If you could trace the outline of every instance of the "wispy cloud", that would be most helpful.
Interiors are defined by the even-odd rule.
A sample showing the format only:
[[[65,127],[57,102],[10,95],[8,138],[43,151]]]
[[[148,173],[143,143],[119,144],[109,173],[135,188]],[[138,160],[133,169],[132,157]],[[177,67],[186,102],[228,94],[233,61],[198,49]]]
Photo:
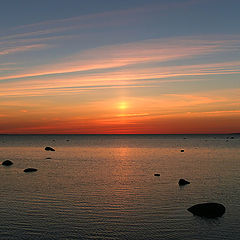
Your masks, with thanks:
[[[84,33],[84,30],[94,29],[97,30],[105,28],[117,27],[121,26],[138,25],[142,21],[146,21],[146,18],[151,18],[152,14],[166,14],[167,11],[178,8],[185,8],[194,5],[202,3],[202,0],[186,0],[181,2],[177,1],[165,3],[157,3],[151,4],[149,3],[125,9],[108,11],[88,14],[84,15],[60,19],[56,19],[18,26],[17,26],[12,29],[10,29],[8,34],[0,35],[0,44],[18,44],[21,42],[34,42],[39,41],[42,43],[50,40],[63,38],[67,38],[71,35],[75,35],[76,38],[80,36]],[[144,19],[142,18],[142,14],[144,14]]]
[[[147,116],[150,114],[148,113],[131,113],[123,114],[125,113],[121,114],[117,114],[117,117],[140,117]]]
[[[33,50],[37,50],[42,49],[47,47],[47,45],[45,44],[35,44],[33,45],[28,45],[16,47],[9,48],[1,50],[0,51],[0,56],[3,55],[14,54],[12,53],[23,52]]]
[[[0,40],[0,46],[7,46],[12,45],[19,46],[21,44],[26,44],[33,43],[33,44],[37,42],[38,43],[54,42],[58,40],[68,40],[73,38],[77,38],[80,36],[75,34],[70,34],[72,35],[60,35],[56,36],[40,37],[24,38],[20,38],[8,40]]]
[[[46,66],[39,66],[35,67],[35,70],[30,70],[14,75],[6,75],[1,77],[0,80],[33,77],[51,75],[57,74],[78,73],[93,70],[107,70],[111,71],[111,68],[117,68],[126,67],[142,64],[147,64],[158,63],[181,59],[186,59],[191,57],[227,51],[236,49],[236,45],[240,43],[240,41],[234,40],[216,41],[218,40],[204,40],[193,38],[179,38],[175,39],[160,39],[116,45],[101,47],[84,51],[78,54],[66,58],[55,64],[49,64]],[[142,67],[148,71],[144,65],[139,66],[140,69]],[[172,76],[174,67],[170,68]],[[202,69],[200,74],[206,74]],[[22,49],[20,48],[14,50],[16,51]],[[180,65],[177,69],[181,69]],[[210,70],[207,74],[211,74]],[[175,73],[179,75],[183,73]],[[165,73],[167,68],[165,67]],[[184,67],[182,67],[182,68],[184,72]],[[221,69],[217,70],[221,72]],[[214,74],[214,69],[212,71]]]
[[[6,81],[2,81],[0,91],[0,95],[10,96],[13,95],[15,96],[24,94],[33,95],[73,94],[77,94],[81,91],[87,91],[115,88],[127,88],[152,87],[167,83],[182,82],[206,81],[206,78],[193,78],[199,76],[223,75],[232,74],[240,74],[240,62],[235,61],[233,62],[207,64],[203,64],[179,66],[147,68],[142,67],[141,69],[137,68],[130,68],[119,71],[109,70],[103,73],[87,73],[81,76],[72,76],[66,75],[61,78],[56,76],[52,77],[48,76],[46,78],[30,80],[28,79],[22,79],[16,83],[15,81],[10,82]],[[187,79],[183,77],[188,77]]]

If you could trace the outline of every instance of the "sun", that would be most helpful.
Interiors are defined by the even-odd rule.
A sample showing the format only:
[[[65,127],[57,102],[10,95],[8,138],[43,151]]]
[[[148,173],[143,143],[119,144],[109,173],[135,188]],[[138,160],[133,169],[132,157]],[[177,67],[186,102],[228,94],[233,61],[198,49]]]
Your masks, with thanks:
[[[127,102],[123,101],[121,101],[120,103],[119,101],[118,107],[120,110],[124,110],[128,108],[128,106]]]

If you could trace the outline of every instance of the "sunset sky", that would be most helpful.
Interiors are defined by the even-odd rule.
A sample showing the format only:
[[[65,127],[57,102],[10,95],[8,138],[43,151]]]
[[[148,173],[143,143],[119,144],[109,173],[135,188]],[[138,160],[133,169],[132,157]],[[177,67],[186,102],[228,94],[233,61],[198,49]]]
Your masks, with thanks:
[[[0,133],[77,133],[81,134],[128,133],[172,134],[185,133],[225,133],[240,132],[240,0],[105,0],[1,0],[0,19]]]

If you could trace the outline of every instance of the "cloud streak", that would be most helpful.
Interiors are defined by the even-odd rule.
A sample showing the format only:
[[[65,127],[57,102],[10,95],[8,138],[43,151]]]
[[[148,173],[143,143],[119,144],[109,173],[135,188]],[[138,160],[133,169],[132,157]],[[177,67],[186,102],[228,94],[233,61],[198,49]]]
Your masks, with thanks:
[[[30,80],[26,79],[22,79],[16,83],[15,81],[10,82],[4,81],[1,84],[0,95],[21,95],[25,93],[35,95],[70,94],[77,93],[81,91],[90,91],[100,89],[119,88],[145,87],[152,87],[163,84],[178,82],[182,82],[207,81],[203,78],[197,79],[193,77],[200,76],[222,75],[235,74],[240,74],[240,62],[235,61],[233,62],[227,62],[208,64],[203,64],[179,66],[147,68],[142,67],[141,69],[136,68],[118,71],[110,71],[102,73],[88,74],[72,77],[68,75],[62,77],[62,78],[46,76],[48,78]],[[190,76],[193,79],[189,79]]]
[[[78,54],[66,58],[55,64],[49,64],[46,66],[39,66],[35,67],[35,70],[30,70],[14,75],[7,75],[0,77],[0,80],[28,78],[29,77],[37,77],[49,75],[79,73],[94,70],[111,70],[111,68],[115,68],[130,67],[135,65],[159,63],[170,61],[191,58],[191,57],[217,53],[236,49],[236,44],[240,44],[240,41],[232,40],[219,41],[213,40],[203,40],[187,38],[178,38],[176,39],[166,39],[164,40],[160,39],[116,45],[101,47],[84,51]],[[41,45],[31,45],[27,47],[13,49],[12,52],[30,49],[36,47],[44,47]],[[3,54],[9,52],[4,49]]]
[[[47,47],[47,45],[45,44],[36,44],[32,45],[28,45],[16,47],[9,48],[2,50],[0,50],[0,56],[5,55],[12,54],[20,52],[24,52],[34,50],[39,50]]]

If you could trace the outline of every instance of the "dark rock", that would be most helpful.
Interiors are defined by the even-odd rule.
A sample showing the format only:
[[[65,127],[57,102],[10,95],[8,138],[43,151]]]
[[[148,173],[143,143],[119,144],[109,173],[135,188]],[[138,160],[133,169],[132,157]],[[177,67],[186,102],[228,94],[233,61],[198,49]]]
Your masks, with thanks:
[[[28,168],[23,171],[25,172],[36,172],[38,170],[34,168]]]
[[[198,216],[210,218],[214,218],[221,217],[225,212],[225,208],[222,204],[216,203],[205,203],[201,204],[198,204],[191,207],[187,209],[187,210],[193,214]]]
[[[190,184],[190,182],[185,180],[186,179],[180,179],[178,183],[180,187],[181,186],[186,185],[186,184]]]
[[[51,147],[45,147],[45,150],[48,151],[54,151],[56,150]]]
[[[46,159],[53,159],[51,157],[47,157]]]
[[[159,173],[155,173],[154,176],[160,176],[160,174]]]
[[[67,139],[66,141],[69,142],[71,140]]]
[[[14,163],[9,160],[4,160],[6,161],[2,162],[2,165],[5,166],[10,166]]]
[[[183,148],[181,151],[182,152],[184,152]]]

